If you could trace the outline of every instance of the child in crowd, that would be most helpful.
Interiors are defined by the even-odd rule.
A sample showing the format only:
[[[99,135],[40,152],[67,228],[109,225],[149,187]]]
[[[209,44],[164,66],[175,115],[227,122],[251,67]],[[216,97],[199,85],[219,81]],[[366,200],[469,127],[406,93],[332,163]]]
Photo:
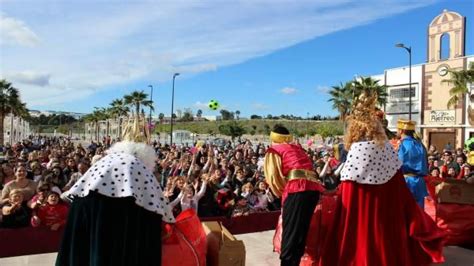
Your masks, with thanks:
[[[232,217],[245,216],[250,215],[248,214],[253,213],[253,211],[246,198],[242,196],[238,196],[235,201],[236,203],[234,209],[232,213]]]
[[[7,228],[15,228],[26,227],[29,225],[29,221],[31,216],[31,210],[27,207],[26,202],[23,201],[24,197],[22,191],[18,189],[12,189],[9,194],[9,200],[2,208],[2,216],[3,216],[1,220],[0,227]]]
[[[256,188],[253,193],[257,199],[254,205],[253,206],[253,210],[256,212],[264,212],[269,211],[268,206],[270,202],[271,204],[274,200],[274,198],[269,188],[267,183],[264,181],[259,181],[256,186]]]
[[[28,203],[27,206],[32,209],[35,210],[47,203],[46,202],[47,195],[48,195],[51,189],[51,185],[49,183],[45,183],[38,186],[37,191],[37,195],[36,193]]]
[[[253,194],[254,190],[252,183],[248,182],[242,186],[242,191],[240,195],[245,198],[247,199],[247,202],[251,205],[249,206],[254,206],[257,202],[258,199],[256,195]]]
[[[46,203],[37,210],[36,215],[32,216],[31,223],[33,227],[43,226],[49,228],[53,231],[57,230],[66,223],[67,216],[68,212],[68,207],[60,201],[61,190],[57,187],[53,187],[50,192],[47,196]]]
[[[179,202],[181,206],[181,211],[184,211],[191,208],[198,212],[198,205],[199,201],[204,195],[206,191],[207,185],[207,181],[205,178],[203,182],[202,181],[201,187],[198,193],[194,193],[197,188],[198,183],[196,179],[196,186],[194,187],[190,185],[187,185],[183,187],[183,188],[176,199],[170,203],[170,207],[175,207]]]

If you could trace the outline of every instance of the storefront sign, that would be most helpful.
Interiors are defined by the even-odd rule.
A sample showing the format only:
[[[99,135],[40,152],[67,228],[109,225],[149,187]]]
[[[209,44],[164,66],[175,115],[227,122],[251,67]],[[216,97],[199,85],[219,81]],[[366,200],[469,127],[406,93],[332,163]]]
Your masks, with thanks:
[[[455,110],[443,110],[441,111],[431,111],[430,114],[430,122],[447,123],[455,123],[456,118],[455,115]]]

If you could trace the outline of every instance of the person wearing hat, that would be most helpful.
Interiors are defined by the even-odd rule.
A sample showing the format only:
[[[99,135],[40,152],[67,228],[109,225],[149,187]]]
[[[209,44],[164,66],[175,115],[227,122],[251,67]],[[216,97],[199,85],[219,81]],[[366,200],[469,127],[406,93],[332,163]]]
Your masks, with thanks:
[[[413,121],[400,119],[397,123],[398,134],[401,138],[400,145],[398,151],[398,156],[402,164],[402,170],[408,187],[420,207],[424,209],[424,199],[428,194],[424,178],[428,173],[427,151],[421,142],[415,138],[415,122]]]
[[[313,165],[311,160],[301,146],[296,144],[292,143],[292,137],[286,127],[276,125],[270,135],[272,145],[267,151],[264,164],[265,179],[274,195],[282,198],[282,236],[280,257],[281,265],[299,265],[301,259],[305,250],[306,241],[312,216],[320,196],[320,192],[325,190],[318,180],[318,176],[313,170]]]
[[[156,153],[152,146],[148,145],[150,136],[144,117],[137,114],[128,122],[123,132],[123,141],[116,143],[107,151],[106,155],[93,164],[79,180],[66,192],[62,194],[63,198],[73,199],[56,261],[56,265],[80,266],[84,265],[95,266],[161,265],[161,251],[162,247],[161,232],[162,221],[169,223],[175,222],[168,200],[164,196],[157,180],[153,173],[156,157]]]
[[[333,222],[324,228],[325,237],[318,251],[320,255],[318,266],[347,265],[401,265],[408,266],[429,265],[443,262],[444,231],[437,227],[436,223],[418,206],[406,185],[401,169],[402,165],[393,147],[388,140],[382,123],[376,116],[377,95],[364,92],[354,100],[351,112],[347,119],[347,125],[345,137],[345,146],[348,151],[347,159],[341,171],[341,182],[338,193],[339,198],[333,211]]]

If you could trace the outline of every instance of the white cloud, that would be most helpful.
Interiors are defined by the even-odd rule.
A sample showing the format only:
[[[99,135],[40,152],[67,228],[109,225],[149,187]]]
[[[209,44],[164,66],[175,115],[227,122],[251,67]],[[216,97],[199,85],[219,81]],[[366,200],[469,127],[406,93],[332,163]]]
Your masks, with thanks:
[[[195,102],[197,103],[194,103],[193,107],[197,108],[198,109],[204,109],[208,108],[208,103],[203,103],[199,101]]]
[[[42,87],[47,86],[51,83],[50,82],[51,75],[46,73],[40,73],[33,71],[22,71],[24,72],[20,72],[11,74],[7,74],[6,77],[7,79],[12,81],[13,82],[18,82],[18,83],[34,85]]]
[[[321,94],[327,94],[330,90],[331,88],[329,86],[325,86],[319,85],[316,87],[316,93]]]
[[[253,103],[252,106],[254,109],[259,110],[266,110],[270,108],[271,107],[267,105],[262,103]]]
[[[281,93],[286,94],[295,94],[297,91],[297,89],[292,87],[284,87],[286,88],[282,88],[280,91]]]
[[[23,73],[26,69],[39,73],[48,73],[55,79],[31,79],[29,84],[37,87],[20,86],[24,96],[30,93],[37,96],[35,89],[46,93],[49,102],[69,102],[89,96],[111,87],[126,87],[130,84],[141,81],[154,82],[169,81],[173,72],[181,72],[183,78],[235,64],[333,32],[373,22],[379,19],[432,3],[432,0],[420,1],[359,1],[353,0],[309,1],[272,0],[246,1],[230,4],[226,1],[96,1],[86,0],[81,1],[31,1],[26,4],[22,1],[8,1],[3,3],[0,25],[2,44],[19,44],[23,46],[35,46],[34,49],[9,45],[2,46],[0,61],[9,63],[0,66],[0,76],[5,76],[9,73]],[[68,87],[75,93],[66,93]],[[34,32],[27,26],[34,25]],[[6,15],[15,14],[14,18]],[[32,97],[35,102],[41,101]]]
[[[0,45],[15,45],[19,44],[19,45],[31,47],[35,46],[39,43],[39,39],[37,35],[30,29],[28,27],[23,21],[9,17],[0,14]]]

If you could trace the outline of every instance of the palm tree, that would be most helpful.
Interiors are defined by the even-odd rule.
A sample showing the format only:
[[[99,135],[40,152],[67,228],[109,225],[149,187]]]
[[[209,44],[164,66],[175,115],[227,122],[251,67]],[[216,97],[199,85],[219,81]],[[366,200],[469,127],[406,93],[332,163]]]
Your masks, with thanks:
[[[164,117],[165,117],[164,113],[160,113],[158,117],[161,124],[162,122],[163,124]]]
[[[196,117],[201,118],[202,116],[203,111],[200,109],[198,109],[196,113]]]
[[[95,140],[98,141],[99,141],[99,123],[102,119],[103,120],[107,119],[108,115],[105,110],[106,109],[102,108],[94,107],[95,110],[91,113],[85,116],[84,119],[89,122],[93,123],[95,127]]]
[[[154,110],[153,103],[153,101],[149,100],[148,99],[148,95],[142,91],[134,91],[130,94],[124,96],[124,104],[134,108],[135,114],[137,117],[140,113],[141,108],[145,107],[149,107],[152,111]]]
[[[328,101],[333,103],[332,105],[333,109],[339,110],[339,117],[341,121],[344,121],[347,116],[350,112],[352,101],[354,95],[353,82],[347,82],[344,84],[342,83],[338,86],[333,86],[329,93],[331,97]]]
[[[236,112],[235,110],[236,118],[238,121],[241,113],[238,109]]]
[[[384,106],[387,102],[388,93],[387,92],[387,86],[385,85],[381,85],[379,84],[379,80],[376,80],[370,77],[360,77],[360,79],[358,80],[354,80],[353,84],[354,90],[354,96],[357,97],[361,95],[364,92],[369,96],[374,94],[375,92],[377,96],[377,101],[379,106]]]
[[[9,114],[12,114],[11,122],[13,123],[13,114],[24,115],[27,111],[25,104],[21,102],[19,91],[17,88],[12,87],[10,82],[8,82],[4,79],[0,81],[0,145],[4,145],[4,117]],[[10,130],[10,137],[14,133]]]
[[[468,83],[474,83],[474,63],[471,63],[468,69],[464,70],[454,71],[456,70],[447,70],[451,75],[451,79],[446,79],[441,82],[447,83],[452,86],[449,92],[451,96],[447,103],[447,107],[448,109],[456,105],[463,96],[469,93]]]
[[[118,134],[120,138],[122,135],[122,130],[123,116],[126,116],[130,110],[128,106],[125,103],[123,99],[114,99],[110,104],[109,112],[112,117],[119,120],[119,130]]]

